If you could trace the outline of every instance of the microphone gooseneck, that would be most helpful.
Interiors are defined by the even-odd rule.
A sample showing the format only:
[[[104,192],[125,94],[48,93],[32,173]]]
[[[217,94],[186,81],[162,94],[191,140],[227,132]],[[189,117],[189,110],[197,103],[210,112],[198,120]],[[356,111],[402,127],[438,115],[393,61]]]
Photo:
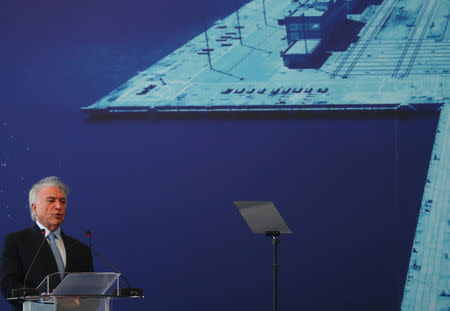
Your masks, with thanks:
[[[28,278],[30,272],[41,250],[43,246],[46,241],[45,234],[46,233],[45,229],[41,229],[42,239],[42,241],[30,265],[25,275],[23,283],[23,287],[18,289],[13,289],[12,292],[12,296],[15,297],[22,297],[27,296],[38,295],[39,293],[38,289],[32,288],[26,288],[26,282]]]
[[[87,230],[86,233],[88,240],[89,247],[92,253],[93,253],[98,257],[100,258],[114,270],[115,272],[120,274],[125,281],[127,285],[127,288],[119,288],[117,294],[119,296],[143,296],[143,290],[140,288],[132,288],[128,280],[122,272],[112,264],[103,256],[92,247],[92,234],[90,230]]]

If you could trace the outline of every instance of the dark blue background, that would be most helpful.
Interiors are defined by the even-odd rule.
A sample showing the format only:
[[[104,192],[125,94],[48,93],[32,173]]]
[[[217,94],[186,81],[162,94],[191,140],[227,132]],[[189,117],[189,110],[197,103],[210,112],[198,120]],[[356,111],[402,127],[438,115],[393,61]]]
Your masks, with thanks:
[[[31,225],[27,207],[27,192],[31,184],[48,175],[58,175],[72,188],[64,231],[84,241],[83,231],[91,228],[96,248],[127,275],[133,286],[144,287],[146,297],[137,310],[270,310],[272,289],[272,247],[269,238],[253,235],[232,204],[232,200],[273,200],[295,234],[282,237],[279,252],[279,310],[398,310],[437,121],[437,115],[396,116],[300,119],[296,120],[136,120],[89,121],[78,109],[90,104],[202,31],[201,15],[207,15],[210,22],[231,12],[230,1],[26,1],[2,2],[0,12],[1,24],[0,79],[1,91],[0,116],[0,207],[1,235]],[[110,271],[106,265],[96,258],[96,271]],[[6,308],[6,302],[0,302],[0,309]]]

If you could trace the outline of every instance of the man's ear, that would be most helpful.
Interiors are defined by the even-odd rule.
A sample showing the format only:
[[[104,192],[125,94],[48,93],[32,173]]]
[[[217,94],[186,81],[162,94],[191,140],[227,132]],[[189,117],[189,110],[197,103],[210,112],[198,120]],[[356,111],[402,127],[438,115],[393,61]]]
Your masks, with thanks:
[[[31,206],[35,216],[37,216],[37,210],[36,212],[37,208],[37,205],[33,203],[32,206]]]

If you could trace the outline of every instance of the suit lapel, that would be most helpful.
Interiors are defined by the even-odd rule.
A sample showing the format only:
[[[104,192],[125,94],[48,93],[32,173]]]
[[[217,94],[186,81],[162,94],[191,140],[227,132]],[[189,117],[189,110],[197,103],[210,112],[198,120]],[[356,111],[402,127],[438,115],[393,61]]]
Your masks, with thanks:
[[[71,241],[69,237],[67,237],[61,230],[61,233],[65,249],[66,253],[66,272],[72,271],[72,264],[70,260],[70,258],[73,258],[72,253],[73,250]]]

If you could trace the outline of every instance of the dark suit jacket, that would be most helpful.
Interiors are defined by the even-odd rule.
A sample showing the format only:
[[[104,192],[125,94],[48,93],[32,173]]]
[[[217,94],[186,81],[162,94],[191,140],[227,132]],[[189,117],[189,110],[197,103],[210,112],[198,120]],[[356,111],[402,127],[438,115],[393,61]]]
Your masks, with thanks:
[[[9,234],[5,237],[1,257],[0,273],[2,294],[6,298],[11,296],[12,289],[24,287],[24,277],[30,265],[42,242],[43,238],[41,231],[37,225],[20,231]],[[94,272],[91,250],[85,245],[76,239],[61,233],[66,251],[66,272]],[[58,272],[58,268],[49,244],[45,242],[36,259],[26,281],[25,287],[30,288],[36,288],[47,275]]]

